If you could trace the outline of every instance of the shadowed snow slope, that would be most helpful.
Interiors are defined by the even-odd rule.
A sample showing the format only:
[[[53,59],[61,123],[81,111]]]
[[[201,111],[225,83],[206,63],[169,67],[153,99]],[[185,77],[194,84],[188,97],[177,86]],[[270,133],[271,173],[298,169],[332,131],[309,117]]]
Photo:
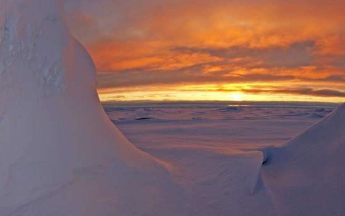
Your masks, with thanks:
[[[169,215],[178,215],[174,211],[178,208],[183,214],[183,200],[178,187],[172,182],[169,174],[164,167],[152,157],[132,146],[109,120],[101,107],[96,91],[96,82],[95,68],[91,59],[82,46],[70,35],[61,15],[61,4],[55,0],[0,0],[0,170],[0,215],[36,216],[41,215],[59,216],[132,215]]]
[[[263,154],[259,151],[242,151],[237,149],[185,146],[178,148],[155,149],[158,153],[165,154],[174,161],[160,161],[134,147],[109,120],[100,104],[96,91],[96,78],[94,64],[86,51],[70,34],[64,22],[59,0],[0,0],[0,216],[163,216],[223,216],[227,215],[250,216],[254,215],[277,216],[276,209],[282,215],[340,215],[343,211],[344,180],[345,174],[341,166],[344,160],[344,126],[345,106],[340,108],[323,122],[312,128],[283,147],[267,149],[265,165],[262,169]]]
[[[337,216],[344,215],[345,211],[344,200],[345,190],[345,169],[343,168],[345,161],[345,103],[323,120],[303,133],[281,147],[269,148],[264,151],[266,155],[266,160],[262,169],[262,175],[263,181],[270,193],[280,214],[288,216],[306,215],[321,216],[328,215]]]

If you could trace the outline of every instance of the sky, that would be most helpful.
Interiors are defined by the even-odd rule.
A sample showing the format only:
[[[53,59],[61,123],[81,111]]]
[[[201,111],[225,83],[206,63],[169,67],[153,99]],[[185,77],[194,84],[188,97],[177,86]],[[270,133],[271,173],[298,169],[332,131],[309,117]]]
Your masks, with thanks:
[[[87,48],[95,62],[98,74],[98,90],[101,100],[106,101],[112,100],[121,101],[144,100],[206,100],[237,101],[247,100],[252,101],[307,101],[338,102],[345,101],[345,0],[339,0],[177,0],[64,0],[68,23],[73,34]]]

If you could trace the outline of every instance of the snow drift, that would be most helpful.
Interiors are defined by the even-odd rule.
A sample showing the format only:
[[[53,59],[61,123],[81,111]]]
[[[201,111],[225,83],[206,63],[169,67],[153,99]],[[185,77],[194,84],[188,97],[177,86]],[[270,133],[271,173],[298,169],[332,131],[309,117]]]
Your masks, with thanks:
[[[176,205],[183,206],[183,199],[177,195],[179,189],[170,179],[169,173],[157,160],[133,147],[109,120],[100,104],[96,91],[96,77],[94,64],[86,51],[70,34],[64,22],[59,1],[55,0],[0,0],[0,176],[0,215],[36,216],[41,215],[59,216],[64,215],[78,216],[115,215],[149,215],[175,215]]]
[[[65,24],[59,0],[0,0],[0,215],[23,216],[96,216],[132,216],[137,215],[158,216],[165,215],[170,216],[249,215],[342,215],[345,211],[343,206],[345,190],[345,172],[342,168],[345,137],[345,105],[341,107],[329,117],[282,147],[264,149],[264,157],[260,151],[190,147],[168,149],[166,154],[172,157],[184,156],[177,167],[158,160],[134,147],[112,123],[104,112],[97,95],[95,67],[88,53],[70,34]],[[262,158],[266,158],[262,167]],[[165,148],[156,150],[163,152]]]
[[[345,191],[345,169],[343,168],[345,161],[345,103],[323,120],[300,135],[290,141],[281,147],[269,148],[264,151],[265,155],[264,167],[262,169],[262,178],[274,201],[280,215],[288,216],[293,215],[305,215],[322,216],[326,215],[339,216],[345,213],[344,199]]]

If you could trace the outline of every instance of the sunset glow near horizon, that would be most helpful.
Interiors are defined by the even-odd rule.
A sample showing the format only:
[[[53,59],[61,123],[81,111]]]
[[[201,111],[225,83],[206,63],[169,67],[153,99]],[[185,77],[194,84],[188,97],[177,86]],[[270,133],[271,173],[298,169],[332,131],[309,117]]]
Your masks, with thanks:
[[[181,101],[298,101],[345,102],[345,15],[343,11],[345,4],[344,0],[293,0],[289,1],[277,0],[197,0],[101,0],[97,1],[87,0],[66,1],[67,20],[73,33],[86,47],[95,61],[98,73],[98,91],[102,101],[164,100]]]

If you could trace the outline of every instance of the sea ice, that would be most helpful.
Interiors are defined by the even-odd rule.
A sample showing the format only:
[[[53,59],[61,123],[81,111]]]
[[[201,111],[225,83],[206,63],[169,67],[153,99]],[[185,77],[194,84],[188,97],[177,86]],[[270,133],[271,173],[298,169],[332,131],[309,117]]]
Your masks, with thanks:
[[[137,215],[156,216],[182,216],[239,215],[243,216],[310,215],[343,215],[344,180],[345,174],[342,167],[344,152],[345,106],[341,107],[323,121],[283,146],[237,149],[215,148],[210,140],[208,145],[182,145],[174,147],[166,145],[154,150],[159,154],[166,156],[164,161],[141,151],[131,144],[109,119],[99,101],[96,90],[96,75],[93,61],[80,43],[71,36],[65,24],[60,0],[0,0],[0,187],[0,215],[9,216],[115,216],[133,216]],[[242,109],[227,109],[222,112],[234,112],[240,116]]]

